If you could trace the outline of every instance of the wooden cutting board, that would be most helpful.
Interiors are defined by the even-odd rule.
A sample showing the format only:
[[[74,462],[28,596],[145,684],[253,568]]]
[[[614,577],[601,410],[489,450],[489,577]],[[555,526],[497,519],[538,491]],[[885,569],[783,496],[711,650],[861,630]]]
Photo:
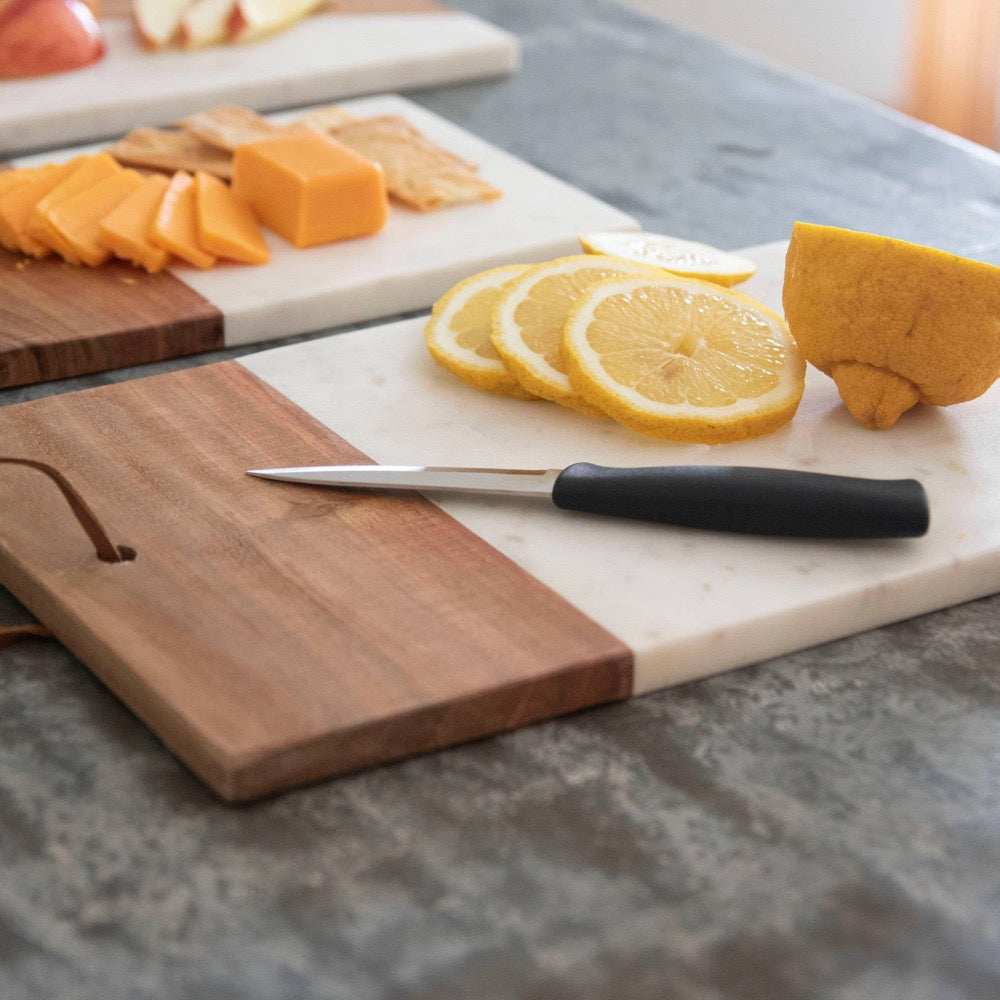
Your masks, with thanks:
[[[442,370],[426,355],[419,318],[270,351],[241,360],[0,409],[0,453],[48,461],[65,473],[103,520],[114,541],[138,550],[132,563],[101,563],[55,488],[45,487],[36,470],[0,465],[0,580],[225,799],[242,799],[746,664],[1000,590],[1000,456],[994,443],[1000,385],[978,400],[945,410],[921,408],[888,432],[866,432],[847,416],[830,381],[811,371],[802,408],[788,428],[754,441],[712,448],[647,440],[606,421],[540,402],[526,403],[478,393]],[[362,455],[383,463],[558,467],[580,460],[623,465],[694,463],[763,465],[882,477],[917,476],[927,487],[932,506],[931,531],[922,539],[844,542],[730,536],[562,512],[543,502],[471,497],[432,501],[414,495],[329,490],[246,478],[247,467],[360,461]],[[761,268],[745,290],[779,306],[784,245],[744,250]]]
[[[344,102],[343,106],[359,117],[399,113],[440,145],[478,164],[482,176],[505,192],[495,201],[423,213],[393,205],[387,227],[374,236],[299,251],[269,232],[272,260],[261,268],[223,263],[205,272],[181,263],[164,274],[152,275],[120,262],[93,268],[73,267],[54,259],[30,260],[0,248],[0,388],[134,365],[229,346],[266,341],[426,308],[457,279],[485,267],[511,262],[531,262],[579,250],[578,234],[589,230],[638,228],[629,216],[512,156],[401,97],[384,95]],[[102,147],[94,146],[17,159],[15,165],[30,165]],[[273,117],[287,121],[302,110]]]
[[[283,32],[250,45],[217,46],[193,52],[171,48],[149,53],[137,42],[130,20],[122,15],[101,19],[108,47],[104,60],[72,73],[25,80],[0,80],[0,159],[28,151],[112,137],[138,125],[165,125],[214,103],[235,103],[266,111],[360,95],[504,75],[517,69],[520,45],[514,36],[472,15],[416,0],[352,0],[335,5],[342,9],[318,13]]]

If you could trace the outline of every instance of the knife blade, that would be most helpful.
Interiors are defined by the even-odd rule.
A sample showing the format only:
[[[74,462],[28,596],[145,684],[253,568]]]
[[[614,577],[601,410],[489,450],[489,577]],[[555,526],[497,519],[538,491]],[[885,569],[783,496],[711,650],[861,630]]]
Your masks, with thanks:
[[[437,466],[316,466],[246,470],[250,476],[301,484],[372,489],[463,492],[546,498],[562,509],[690,527],[748,534],[822,538],[904,538],[925,535],[929,525],[929,502],[923,485],[914,479],[875,479],[784,469],[737,466],[673,466],[616,468],[580,462],[559,470],[468,468]]]

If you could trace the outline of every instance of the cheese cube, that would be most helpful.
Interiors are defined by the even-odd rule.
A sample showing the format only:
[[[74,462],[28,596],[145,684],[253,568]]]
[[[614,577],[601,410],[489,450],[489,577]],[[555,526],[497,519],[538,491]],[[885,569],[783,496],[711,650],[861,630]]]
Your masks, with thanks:
[[[297,247],[305,247],[372,234],[384,227],[389,211],[384,174],[380,166],[320,133],[297,133],[276,136],[238,146],[234,152],[232,190],[250,204],[263,223]]]

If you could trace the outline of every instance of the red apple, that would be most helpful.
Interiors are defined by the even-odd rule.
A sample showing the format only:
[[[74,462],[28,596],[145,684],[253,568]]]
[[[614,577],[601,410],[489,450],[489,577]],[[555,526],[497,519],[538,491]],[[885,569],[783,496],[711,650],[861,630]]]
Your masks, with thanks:
[[[0,10],[0,78],[33,77],[75,69],[90,64],[103,56],[105,48],[102,32],[89,7],[80,0],[10,0]]]

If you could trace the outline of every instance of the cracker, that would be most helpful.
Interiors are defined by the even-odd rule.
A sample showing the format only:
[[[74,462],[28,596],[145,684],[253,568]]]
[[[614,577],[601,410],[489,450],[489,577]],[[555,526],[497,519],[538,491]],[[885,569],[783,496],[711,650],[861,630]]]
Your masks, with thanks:
[[[387,115],[354,121],[331,131],[333,137],[367,158],[380,163],[384,171],[390,195],[407,205],[423,212],[451,205],[497,199],[503,192],[480,177],[476,166],[435,144],[401,116]]]
[[[171,172],[179,170],[186,170],[192,173],[201,170],[225,179],[232,178],[232,161],[230,156],[186,131],[141,127],[131,131],[107,150],[121,163],[135,167],[142,167]]]
[[[318,132],[325,133],[343,126],[357,120],[356,117],[335,104],[315,108],[294,120],[291,124],[305,127]]]
[[[214,147],[231,152],[240,144],[270,137],[281,131],[282,127],[251,110],[235,106],[219,106],[195,114],[177,123],[185,132]]]

